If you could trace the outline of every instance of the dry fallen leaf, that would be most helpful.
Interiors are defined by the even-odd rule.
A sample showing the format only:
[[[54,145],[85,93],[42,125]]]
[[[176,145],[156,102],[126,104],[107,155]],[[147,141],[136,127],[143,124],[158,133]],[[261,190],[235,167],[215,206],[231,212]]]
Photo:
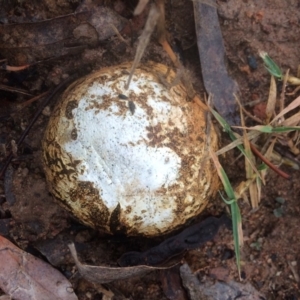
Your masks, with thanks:
[[[101,284],[111,282],[116,280],[120,280],[130,278],[136,276],[140,276],[152,271],[159,269],[165,269],[175,266],[165,267],[153,267],[142,265],[131,267],[120,267],[98,266],[86,265],[81,263],[78,259],[76,249],[73,243],[69,244],[69,248],[74,259],[76,265],[81,276],[87,280],[94,283]]]
[[[219,113],[231,125],[240,125],[240,120],[239,116],[236,112],[236,103],[234,95],[239,95],[239,89],[237,84],[230,76],[227,71],[225,57],[226,52],[218,17],[217,4],[216,0],[204,1],[193,1],[194,9],[194,13],[198,50],[201,63],[201,69],[203,78],[203,82],[207,93],[213,95],[212,100],[213,104]]]
[[[0,260],[1,264],[0,273],[0,288],[7,294],[16,300],[54,300],[74,300],[78,299],[74,292],[70,282],[58,271],[48,264],[26,252],[20,249],[0,235]]]

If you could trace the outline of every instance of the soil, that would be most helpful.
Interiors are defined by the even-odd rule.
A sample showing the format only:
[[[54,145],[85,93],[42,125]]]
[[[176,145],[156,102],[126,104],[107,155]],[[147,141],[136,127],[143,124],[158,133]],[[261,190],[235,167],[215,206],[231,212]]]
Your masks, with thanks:
[[[122,32],[125,42],[112,33],[108,38],[86,45],[84,40],[80,41],[82,47],[74,53],[56,49],[46,60],[38,51],[28,60],[22,53],[22,49],[0,57],[7,60],[7,66],[18,66],[30,63],[31,67],[19,72],[0,70],[0,152],[3,165],[9,152],[13,151],[13,159],[0,185],[0,234],[11,240],[21,248],[47,261],[60,270],[72,283],[79,299],[108,299],[109,292],[114,293],[116,299],[189,299],[185,290],[178,279],[179,273],[177,266],[170,271],[155,271],[143,276],[104,285],[95,285],[81,279],[75,271],[74,263],[67,249],[69,239],[75,242],[81,261],[94,265],[107,264],[116,265],[116,260],[126,251],[143,251],[163,241],[166,237],[151,239],[140,238],[112,237],[83,226],[56,203],[48,193],[41,161],[41,138],[55,103],[48,104],[20,147],[16,147],[16,142],[33,117],[42,100],[23,106],[19,105],[31,98],[51,89],[79,70],[86,73],[107,66],[133,60],[139,35],[147,17],[148,7],[140,16],[133,18],[132,12],[137,1],[98,1],[93,3],[107,7],[126,21],[132,19],[130,33]],[[242,283],[249,283],[267,299],[299,299],[300,258],[299,254],[300,236],[298,226],[300,218],[299,198],[300,194],[299,171],[282,167],[292,177],[288,181],[269,171],[258,209],[253,210],[247,201],[239,201],[243,219],[244,243],[242,250]],[[227,68],[230,75],[238,84],[243,104],[254,101],[264,103],[268,98],[270,79],[258,54],[260,50],[266,51],[284,70],[290,69],[290,73],[296,76],[300,56],[299,31],[300,13],[298,0],[226,0],[218,0],[217,4],[220,23],[226,50]],[[171,44],[183,60],[196,90],[201,95],[205,94],[198,53],[192,1],[165,0],[166,22]],[[234,258],[232,232],[223,227],[215,238],[198,249],[186,252],[184,259],[201,282],[211,281],[217,279],[225,281],[232,280],[239,281]],[[0,0],[0,20],[1,24],[32,22],[53,18],[73,13],[80,4],[78,0],[12,1]],[[235,185],[245,179],[244,161],[235,150],[230,152],[221,160],[231,181]],[[170,59],[153,36],[141,61],[153,60],[172,66]],[[202,220],[209,216],[218,216],[228,209],[219,196],[212,200],[198,220]],[[259,105],[253,111],[259,116]],[[182,291],[174,297],[174,289]],[[288,104],[294,96],[285,98]],[[4,89],[3,85],[11,87],[11,91]],[[222,143],[229,143],[224,135]],[[254,107],[248,107],[252,114]],[[286,87],[290,92],[293,87]],[[279,81],[278,88],[282,89]],[[249,118],[248,123],[253,124]]]

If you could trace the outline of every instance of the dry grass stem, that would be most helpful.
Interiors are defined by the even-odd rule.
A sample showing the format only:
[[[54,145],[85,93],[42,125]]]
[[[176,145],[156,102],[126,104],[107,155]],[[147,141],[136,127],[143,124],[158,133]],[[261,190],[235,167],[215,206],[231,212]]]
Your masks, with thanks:
[[[295,145],[291,139],[287,141],[287,144],[290,149],[290,150],[294,155],[298,155],[300,154],[300,150],[298,149],[297,144]]]
[[[139,2],[136,7],[133,14],[136,15],[140,15],[138,14],[142,13],[149,1],[150,0],[139,0]]]
[[[297,126],[300,122],[300,112],[299,112],[284,120],[282,124],[284,126]]]
[[[123,42],[126,43],[129,47],[129,44],[122,36],[119,31],[114,24],[111,23],[109,24],[116,34],[119,39]]]
[[[269,145],[269,146],[265,153],[264,154],[265,158],[269,160],[271,159],[273,150],[276,143],[277,142],[277,138],[274,138]]]
[[[150,39],[150,37],[153,32],[158,20],[160,13],[156,5],[152,5],[146,22],[144,30],[139,39],[139,41],[134,61],[132,65],[128,79],[128,81],[125,87],[127,89],[128,89],[134,72],[141,59],[148,44]]]
[[[214,153],[218,156],[223,154],[235,148],[239,145],[243,144],[243,137],[238,137],[237,140],[234,141],[220,149],[216,152]],[[247,135],[248,140],[251,140],[258,137],[258,136],[262,134],[261,132],[255,131],[250,131]]]
[[[295,95],[300,89],[300,86],[299,86],[292,91],[294,92],[286,93],[286,95],[291,96]]]
[[[280,97],[279,103],[280,105],[280,112],[284,109],[285,103],[284,104],[285,100],[285,92],[287,84],[287,81],[289,77],[289,69],[288,69],[284,77],[282,91]]]
[[[242,105],[241,108],[243,112],[246,115],[252,119],[260,124],[263,124],[263,121],[257,117],[252,115],[252,114],[247,111]]]
[[[241,124],[243,128],[244,126],[243,133],[243,141],[246,155],[245,156],[245,163],[246,177],[249,182],[249,190],[251,206],[254,208],[257,208],[260,200],[258,197],[258,188],[259,188],[253,180],[256,177],[254,173],[260,174],[258,172],[255,168],[255,172],[254,171],[253,167],[251,166],[255,166],[256,161],[254,156],[251,151],[250,142],[247,136],[247,133],[245,127],[245,122],[243,112],[243,108],[240,102],[238,97],[235,97],[237,102],[238,102],[240,109]]]
[[[158,9],[160,13],[157,23],[157,30],[158,40],[160,43],[164,41],[167,41],[167,35],[165,25],[165,11],[164,0],[156,0],[156,4]]]
[[[270,123],[271,124],[276,124],[285,114],[299,106],[300,106],[300,97],[299,95],[296,99],[280,112]]]
[[[4,90],[7,91],[21,94],[29,96],[34,96],[26,90],[24,89],[8,86],[9,85],[0,84],[0,90]]]
[[[276,99],[277,91],[276,82],[274,76],[271,76],[269,93],[266,110],[267,119],[267,123],[269,123],[273,116],[275,116]]]

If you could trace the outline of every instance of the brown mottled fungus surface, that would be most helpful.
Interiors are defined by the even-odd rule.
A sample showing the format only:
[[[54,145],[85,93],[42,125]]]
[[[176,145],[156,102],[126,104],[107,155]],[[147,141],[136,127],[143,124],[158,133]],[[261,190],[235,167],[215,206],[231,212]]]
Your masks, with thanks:
[[[167,73],[167,67],[160,64],[150,63],[139,68],[136,72],[128,90],[124,89],[128,76],[129,64],[103,69],[86,77],[79,82],[73,83],[62,96],[50,120],[43,143],[46,176],[53,194],[85,224],[111,233],[120,231],[130,235],[140,234],[152,236],[168,232],[183,224],[189,219],[199,214],[204,208],[209,198],[215,191],[218,179],[214,175],[214,168],[209,161],[204,159],[208,156],[205,113],[196,105],[188,101],[185,89],[180,84],[168,89],[159,81],[159,77]],[[217,149],[217,134],[211,130],[211,148]],[[173,72],[167,80],[171,81],[174,77]],[[128,99],[123,99],[118,95],[125,95]]]

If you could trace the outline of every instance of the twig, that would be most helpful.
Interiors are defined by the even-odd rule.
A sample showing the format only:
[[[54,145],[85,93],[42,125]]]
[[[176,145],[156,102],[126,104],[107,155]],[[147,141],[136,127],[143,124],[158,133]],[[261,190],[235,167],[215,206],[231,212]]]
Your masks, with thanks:
[[[23,94],[29,96],[34,96],[31,94],[26,90],[22,89],[9,86],[1,84],[0,85],[0,90],[4,90],[6,91],[18,93]]]
[[[252,143],[250,143],[251,150],[252,150],[254,154],[258,157],[269,167],[275,172],[281,176],[286,179],[290,179],[290,175],[286,173],[278,168],[272,163],[264,157]]]
[[[10,115],[17,112],[21,110],[25,107],[38,100],[45,97],[50,92],[48,91],[45,92],[28,100],[23,102],[16,105],[15,104],[15,108],[13,108],[7,111],[8,112],[2,112],[4,113],[0,114],[0,117],[5,117],[6,115]]]
[[[18,111],[26,106],[27,106],[36,101],[46,96],[49,92],[50,91],[47,91],[30,99],[26,101],[19,104],[17,104],[17,109],[12,111],[11,113],[13,113],[17,111]]]

